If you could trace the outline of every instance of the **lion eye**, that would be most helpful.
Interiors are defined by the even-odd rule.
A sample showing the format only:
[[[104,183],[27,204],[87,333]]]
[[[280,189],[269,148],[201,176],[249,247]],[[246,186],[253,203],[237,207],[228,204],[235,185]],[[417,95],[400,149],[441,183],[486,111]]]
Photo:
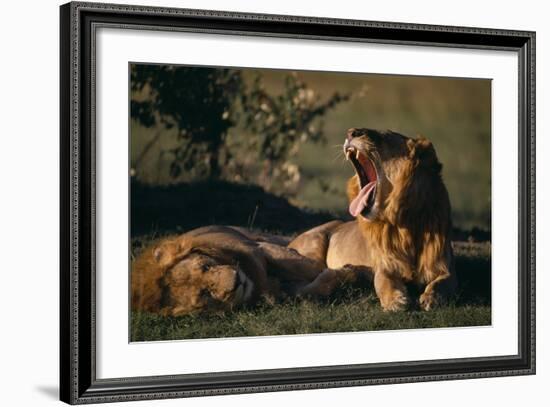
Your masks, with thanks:
[[[201,268],[203,272],[206,272],[210,270],[211,266],[208,264],[203,264]]]

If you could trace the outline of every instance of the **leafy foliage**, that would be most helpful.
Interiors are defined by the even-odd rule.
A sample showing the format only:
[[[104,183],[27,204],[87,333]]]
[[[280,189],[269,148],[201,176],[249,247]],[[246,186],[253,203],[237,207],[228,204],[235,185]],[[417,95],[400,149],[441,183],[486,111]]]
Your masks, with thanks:
[[[131,116],[147,127],[155,126],[166,129],[177,128],[178,146],[168,151],[172,156],[170,172],[173,177],[178,177],[182,171],[190,172],[192,176],[218,177],[220,173],[218,154],[228,129],[233,125],[229,111],[233,100],[241,85],[241,80],[239,70],[190,67],[180,67],[168,65],[149,65],[133,64],[131,70]]]
[[[293,159],[304,142],[324,142],[322,117],[328,110],[349,99],[349,95],[335,93],[323,102],[318,93],[293,74],[287,76],[281,93],[275,94],[266,91],[260,73],[249,85],[243,78],[240,70],[233,69],[134,64],[131,68],[131,116],[143,126],[157,129],[157,135],[149,142],[133,165],[133,170],[139,175],[141,161],[147,158],[151,147],[164,132],[175,129],[177,142],[174,147],[160,153],[170,156],[169,172],[174,182],[202,179],[225,179],[233,181],[255,183],[269,190],[289,195],[295,191],[301,178],[300,169]]]
[[[286,76],[282,93],[278,95],[272,95],[265,90],[261,76],[257,75],[250,88],[241,93],[241,100],[245,130],[253,135],[244,139],[240,149],[256,153],[251,157],[260,164],[256,171],[250,170],[258,166],[250,163],[244,169],[232,171],[234,177],[257,183],[269,191],[283,191],[291,195],[298,186],[301,176],[300,169],[293,159],[299,151],[301,145],[307,142],[317,143],[325,141],[322,118],[327,111],[350,98],[350,94],[342,95],[336,92],[325,101],[321,101],[318,93],[299,78],[296,73]]]

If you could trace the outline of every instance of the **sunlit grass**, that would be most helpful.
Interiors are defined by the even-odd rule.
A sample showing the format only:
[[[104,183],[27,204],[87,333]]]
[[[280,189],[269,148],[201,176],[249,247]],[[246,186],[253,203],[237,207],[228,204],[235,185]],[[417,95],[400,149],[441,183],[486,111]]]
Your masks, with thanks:
[[[393,313],[383,312],[373,294],[342,299],[337,302],[290,301],[282,304],[269,305],[265,304],[258,307],[220,314],[173,317],[164,317],[152,314],[140,313],[133,313],[131,323],[131,341],[141,341],[260,336],[345,332],[452,327],[477,326],[491,325],[491,308],[486,305],[448,305],[429,312],[417,310]]]

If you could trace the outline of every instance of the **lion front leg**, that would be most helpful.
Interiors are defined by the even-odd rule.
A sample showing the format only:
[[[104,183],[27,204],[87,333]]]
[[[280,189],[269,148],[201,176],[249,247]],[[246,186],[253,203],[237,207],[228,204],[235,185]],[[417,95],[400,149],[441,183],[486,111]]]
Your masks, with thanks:
[[[301,296],[313,296],[311,297],[321,296],[325,297],[331,295],[336,289],[344,284],[356,282],[359,276],[358,271],[351,266],[345,266],[340,269],[325,269],[310,283],[301,288],[296,293]]]
[[[426,311],[430,310],[449,297],[456,291],[457,285],[457,278],[455,269],[453,249],[448,239],[445,248],[445,256],[437,261],[424,263],[422,266],[424,281],[427,283],[423,292],[419,298],[419,304],[422,309]]]
[[[423,293],[419,296],[419,304],[422,309],[426,311],[432,310],[436,306],[448,298],[455,289],[457,284],[455,275],[448,272],[437,277],[426,286]]]
[[[380,301],[380,303],[384,311],[401,311],[406,309],[409,302],[406,288],[400,278],[397,278],[385,271],[376,271],[374,278],[374,285],[376,293]]]

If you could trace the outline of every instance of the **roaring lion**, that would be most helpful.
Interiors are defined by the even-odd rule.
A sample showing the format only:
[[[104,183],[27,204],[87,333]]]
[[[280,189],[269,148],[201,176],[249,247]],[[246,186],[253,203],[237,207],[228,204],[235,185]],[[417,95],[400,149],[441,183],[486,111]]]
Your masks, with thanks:
[[[219,226],[207,226],[177,236],[169,237],[143,250],[133,263],[131,277],[131,301],[133,310],[140,310],[170,316],[177,316],[204,311],[229,310],[244,304],[253,304],[262,297],[271,300],[282,297],[299,295],[303,292],[313,295],[327,295],[339,284],[355,279],[355,273],[345,269],[324,272],[325,267],[312,259],[302,256],[292,249],[285,247],[288,242],[278,237],[252,233],[242,228]],[[312,284],[319,277],[325,282],[330,277],[330,284]]]
[[[457,283],[453,265],[453,255],[450,238],[451,224],[451,208],[447,190],[441,176],[442,167],[431,142],[424,138],[413,139],[391,131],[351,128],[348,132],[343,146],[346,157],[354,167],[355,174],[348,182],[349,212],[356,220],[348,222],[332,222],[307,231],[292,241],[288,246],[328,269],[324,274],[343,267],[362,267],[371,273],[376,293],[384,310],[393,311],[401,310],[410,305],[406,285],[411,282],[423,289],[418,304],[425,310],[431,310],[440,299],[448,297],[455,289]],[[325,281],[331,281],[320,276],[305,289],[315,293],[323,288],[318,285]]]

